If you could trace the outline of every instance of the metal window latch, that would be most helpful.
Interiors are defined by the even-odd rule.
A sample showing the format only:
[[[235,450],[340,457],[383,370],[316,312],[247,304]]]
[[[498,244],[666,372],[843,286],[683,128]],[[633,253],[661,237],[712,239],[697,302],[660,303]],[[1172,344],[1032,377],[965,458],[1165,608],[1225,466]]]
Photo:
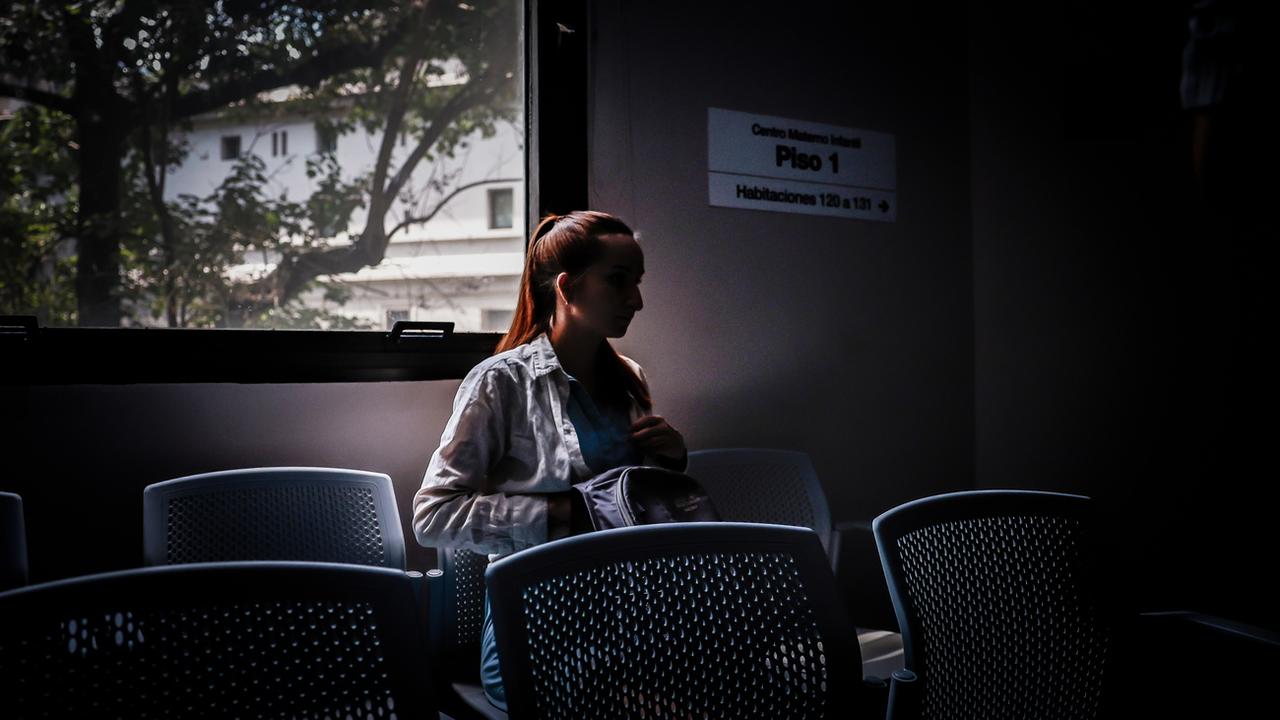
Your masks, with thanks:
[[[37,317],[28,315],[0,315],[0,340],[6,341],[27,342],[34,340],[38,327]]]
[[[454,328],[454,322],[395,321],[391,333],[391,341],[396,344],[410,341],[433,340],[443,340],[448,339],[452,336]]]

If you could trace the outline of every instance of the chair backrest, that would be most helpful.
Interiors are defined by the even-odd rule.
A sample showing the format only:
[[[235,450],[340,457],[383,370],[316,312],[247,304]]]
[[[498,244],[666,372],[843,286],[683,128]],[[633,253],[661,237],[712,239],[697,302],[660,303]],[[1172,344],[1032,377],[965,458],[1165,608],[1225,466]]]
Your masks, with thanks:
[[[25,585],[28,580],[28,565],[23,505],[21,497],[15,493],[0,492],[0,591]]]
[[[701,482],[724,520],[731,521],[790,525],[811,528],[817,533],[824,549],[829,547],[832,526],[828,504],[810,458],[803,452],[772,449],[731,448],[691,451],[689,455],[686,473]]]
[[[189,476],[152,484],[144,489],[144,558],[147,565],[250,560],[284,560],[350,563],[404,569],[406,550],[391,481],[386,474],[344,469],[301,467],[273,467],[232,470]]]
[[[1081,496],[1029,491],[978,491],[947,494],[914,501],[890,510],[873,520],[873,530],[902,634],[906,667],[922,680],[921,715],[928,718],[1014,717],[1090,718],[1102,711],[1104,679],[1111,659],[1116,616],[1110,604],[1090,499]]]
[[[253,562],[204,564],[136,569],[40,584],[0,594],[0,715],[5,717],[366,718],[436,717],[425,644],[412,579],[403,571],[343,564]]]
[[[806,528],[748,523],[681,523],[628,527],[585,534],[531,548],[493,562],[486,573],[504,684],[511,718],[789,718],[848,717],[861,689],[862,670],[855,632],[845,616],[833,576],[816,533]]]
[[[447,673],[450,680],[478,682],[485,599],[485,572],[489,562],[486,554],[454,547],[437,548],[438,560],[437,565],[442,574],[440,600],[432,604],[431,631],[439,644],[442,672]]]

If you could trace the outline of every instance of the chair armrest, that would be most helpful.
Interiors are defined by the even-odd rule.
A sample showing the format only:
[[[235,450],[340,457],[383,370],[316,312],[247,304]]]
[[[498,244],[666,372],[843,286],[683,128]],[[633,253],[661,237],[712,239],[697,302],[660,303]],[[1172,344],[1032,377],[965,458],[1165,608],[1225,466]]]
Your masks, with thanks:
[[[437,568],[431,568],[422,575],[420,598],[424,621],[423,627],[427,635],[430,655],[435,668],[443,667],[444,635],[446,602],[445,601],[445,580],[443,571]],[[445,673],[437,673],[437,675],[443,677]]]
[[[916,673],[907,669],[902,669],[894,672],[891,677],[886,716],[887,720],[912,720],[920,717],[921,713],[923,696],[923,685]]]
[[[1186,610],[1139,613],[1124,666],[1125,684],[1131,688],[1131,697],[1122,698],[1130,708],[1141,708],[1145,717],[1246,717],[1257,713],[1253,708],[1272,705],[1275,668],[1280,667],[1280,632],[1209,614]]]
[[[1221,637],[1224,642],[1240,642],[1261,652],[1271,652],[1280,653],[1280,632],[1213,615],[1186,610],[1158,611],[1140,613],[1141,620],[1145,623],[1174,623],[1197,627]]]

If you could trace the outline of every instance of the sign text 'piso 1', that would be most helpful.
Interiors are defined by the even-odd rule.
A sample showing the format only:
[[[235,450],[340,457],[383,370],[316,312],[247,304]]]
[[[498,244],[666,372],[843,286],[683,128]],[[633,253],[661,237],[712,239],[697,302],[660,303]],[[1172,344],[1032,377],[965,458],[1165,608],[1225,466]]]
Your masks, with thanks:
[[[896,221],[896,170],[894,136],[886,133],[714,108],[708,108],[708,173],[710,205],[716,206],[823,215],[889,222]]]

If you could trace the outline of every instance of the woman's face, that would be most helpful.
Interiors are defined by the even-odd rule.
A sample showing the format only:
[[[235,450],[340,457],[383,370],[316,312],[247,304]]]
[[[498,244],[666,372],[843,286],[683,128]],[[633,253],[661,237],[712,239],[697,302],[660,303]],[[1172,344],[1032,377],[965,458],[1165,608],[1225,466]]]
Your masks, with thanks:
[[[598,237],[603,245],[603,255],[568,287],[566,295],[570,320],[607,338],[623,337],[633,317],[643,306],[639,285],[644,269],[643,253],[632,236],[623,234],[611,234]]]

